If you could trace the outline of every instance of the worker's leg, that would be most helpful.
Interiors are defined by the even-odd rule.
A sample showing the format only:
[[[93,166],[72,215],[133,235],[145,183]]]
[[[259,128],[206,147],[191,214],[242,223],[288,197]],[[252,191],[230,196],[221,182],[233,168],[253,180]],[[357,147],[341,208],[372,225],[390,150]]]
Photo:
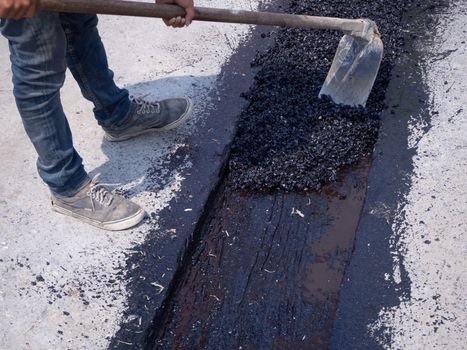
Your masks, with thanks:
[[[33,144],[38,154],[37,168],[41,177],[55,193],[66,196],[72,195],[90,180],[83,167],[82,160],[74,148],[70,129],[62,108],[60,97],[60,89],[64,82],[66,66],[66,39],[58,14],[40,12],[34,17],[29,19],[15,20],[1,20],[0,31],[9,41],[14,88],[14,95],[25,129]]]
[[[68,66],[81,88],[83,94],[86,98],[94,103],[94,110],[96,118],[106,132],[106,138],[111,141],[120,141],[129,139],[147,132],[159,130],[168,130],[178,126],[190,116],[192,109],[191,101],[186,98],[175,98],[157,102],[141,100],[130,101],[127,90],[118,88],[113,81],[113,73],[108,67],[106,54],[97,29],[98,16],[86,14],[60,14],[67,41],[67,62]]]
[[[130,110],[130,102],[127,90],[118,88],[114,82],[113,77],[113,72],[109,69],[105,50],[98,32],[97,27],[98,20],[96,15],[84,14],[69,14],[61,13],[60,17],[67,41],[67,49],[66,53],[67,64],[74,77],[80,86],[83,96],[92,102],[95,106],[94,111],[96,118],[101,126],[105,128],[122,123]]]
[[[71,132],[62,108],[59,93],[65,79],[67,40],[59,14],[39,12],[34,18],[16,21],[12,20],[1,20],[0,30],[9,42],[13,75],[14,93],[24,126],[39,155],[37,163],[40,175],[52,190],[52,208],[56,211],[101,228],[111,230],[122,230],[136,225],[144,218],[145,212],[141,207],[122,197],[111,193],[102,185],[98,183],[96,177],[91,181],[83,167],[81,159],[73,147]],[[93,55],[90,50],[87,55]],[[117,105],[112,109],[119,109]]]

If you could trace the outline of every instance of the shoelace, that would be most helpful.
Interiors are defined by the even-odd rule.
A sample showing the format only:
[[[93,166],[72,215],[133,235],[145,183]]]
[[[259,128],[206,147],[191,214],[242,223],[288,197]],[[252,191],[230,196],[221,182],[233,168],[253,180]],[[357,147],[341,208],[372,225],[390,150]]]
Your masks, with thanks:
[[[138,115],[150,113],[160,113],[160,104],[156,102],[151,102],[141,99],[137,98],[133,98],[133,101],[136,105],[136,112]]]
[[[113,194],[104,187],[107,186],[114,186],[118,184],[113,184],[97,183],[99,175],[101,174],[97,174],[91,181],[91,186],[87,192],[87,195],[90,197],[91,201],[92,210],[95,211],[95,201],[102,205],[106,207],[110,206],[114,198]]]

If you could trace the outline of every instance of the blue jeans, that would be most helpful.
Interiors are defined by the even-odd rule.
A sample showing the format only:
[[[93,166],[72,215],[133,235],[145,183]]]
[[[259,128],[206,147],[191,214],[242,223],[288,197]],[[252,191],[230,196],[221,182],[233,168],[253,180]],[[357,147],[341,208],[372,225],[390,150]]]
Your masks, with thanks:
[[[130,108],[130,102],[127,90],[118,88],[113,81],[113,72],[109,70],[105,51],[96,26],[98,21],[96,15],[39,12],[34,18],[19,20],[0,20],[0,31],[9,41],[15,100],[25,129],[38,154],[37,167],[40,176],[54,193],[65,196],[72,196],[89,181],[89,176],[84,169],[81,158],[73,146],[71,131],[61,104],[60,90],[64,82],[67,66],[80,87],[83,96],[94,104],[94,113],[99,125],[105,128],[117,127],[125,120]]]

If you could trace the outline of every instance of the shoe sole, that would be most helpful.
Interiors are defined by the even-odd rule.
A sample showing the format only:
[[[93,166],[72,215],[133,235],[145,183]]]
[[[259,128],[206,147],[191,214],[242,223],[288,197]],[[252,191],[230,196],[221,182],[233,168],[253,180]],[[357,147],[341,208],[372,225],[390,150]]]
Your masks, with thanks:
[[[190,98],[186,98],[188,105],[186,110],[184,114],[180,118],[173,122],[163,127],[159,128],[153,128],[140,131],[120,137],[116,137],[112,136],[107,133],[106,132],[104,136],[108,141],[113,142],[118,142],[123,141],[145,134],[153,132],[161,132],[170,130],[176,128],[192,115],[193,106],[193,102]]]
[[[86,223],[104,230],[113,231],[119,231],[128,229],[135,226],[143,220],[145,216],[145,212],[142,208],[136,213],[133,216],[117,221],[103,223],[96,221],[84,216],[77,214],[76,213],[56,205],[52,201],[52,210],[58,213],[72,217]]]

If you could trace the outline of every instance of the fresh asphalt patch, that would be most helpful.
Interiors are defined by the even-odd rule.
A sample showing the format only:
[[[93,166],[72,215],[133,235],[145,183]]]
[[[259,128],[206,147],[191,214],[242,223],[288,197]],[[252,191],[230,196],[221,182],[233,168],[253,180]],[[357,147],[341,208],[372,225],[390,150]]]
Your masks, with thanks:
[[[415,24],[408,11],[430,5],[420,0],[375,1],[357,0],[347,4],[337,0],[320,1],[292,1],[280,9],[287,12],[352,18],[371,17],[378,25],[386,48],[380,72],[366,108],[353,108],[334,105],[330,100],[317,98],[335,52],[341,33],[289,29],[282,29],[272,35],[273,45],[253,58],[251,46],[270,40],[267,31],[256,30],[250,42],[243,46],[226,67],[223,84],[225,90],[216,92],[217,108],[208,120],[204,131],[187,142],[186,152],[192,157],[194,166],[182,188],[182,195],[162,215],[162,227],[154,232],[166,232],[165,240],[177,240],[179,244],[167,250],[163,239],[147,240],[127,262],[134,282],[126,321],[112,343],[112,348],[125,348],[129,343],[138,348],[158,349],[179,348],[285,348],[325,348],[336,343],[332,333],[339,302],[339,294],[354,247],[355,236],[365,196],[367,175],[374,146],[378,139],[381,114],[391,117],[399,106],[388,104],[385,98],[392,71],[405,53],[406,31]],[[245,68],[251,61],[258,71],[249,91],[244,94],[248,103],[241,104],[237,94],[246,91],[253,72]],[[171,282],[164,286],[153,279],[162,274]],[[192,211],[193,206],[205,210]]]
[[[235,189],[250,191],[306,191],[320,188],[324,184],[335,181],[338,170],[343,166],[352,164],[371,153],[378,134],[379,116],[384,107],[384,96],[390,72],[402,50],[402,36],[403,30],[400,26],[401,15],[411,2],[403,1],[354,1],[344,4],[340,1],[327,0],[323,1],[292,1],[286,11],[294,13],[347,18],[371,18],[378,24],[385,47],[385,52],[380,71],[365,109],[334,105],[330,100],[317,98],[330,66],[342,33],[333,31],[317,31],[301,29],[286,29],[279,32],[274,47],[258,57],[254,63],[262,67],[255,79],[255,83],[246,95],[249,104],[240,117],[237,134],[232,147],[232,154],[229,166],[230,173],[229,181]]]

